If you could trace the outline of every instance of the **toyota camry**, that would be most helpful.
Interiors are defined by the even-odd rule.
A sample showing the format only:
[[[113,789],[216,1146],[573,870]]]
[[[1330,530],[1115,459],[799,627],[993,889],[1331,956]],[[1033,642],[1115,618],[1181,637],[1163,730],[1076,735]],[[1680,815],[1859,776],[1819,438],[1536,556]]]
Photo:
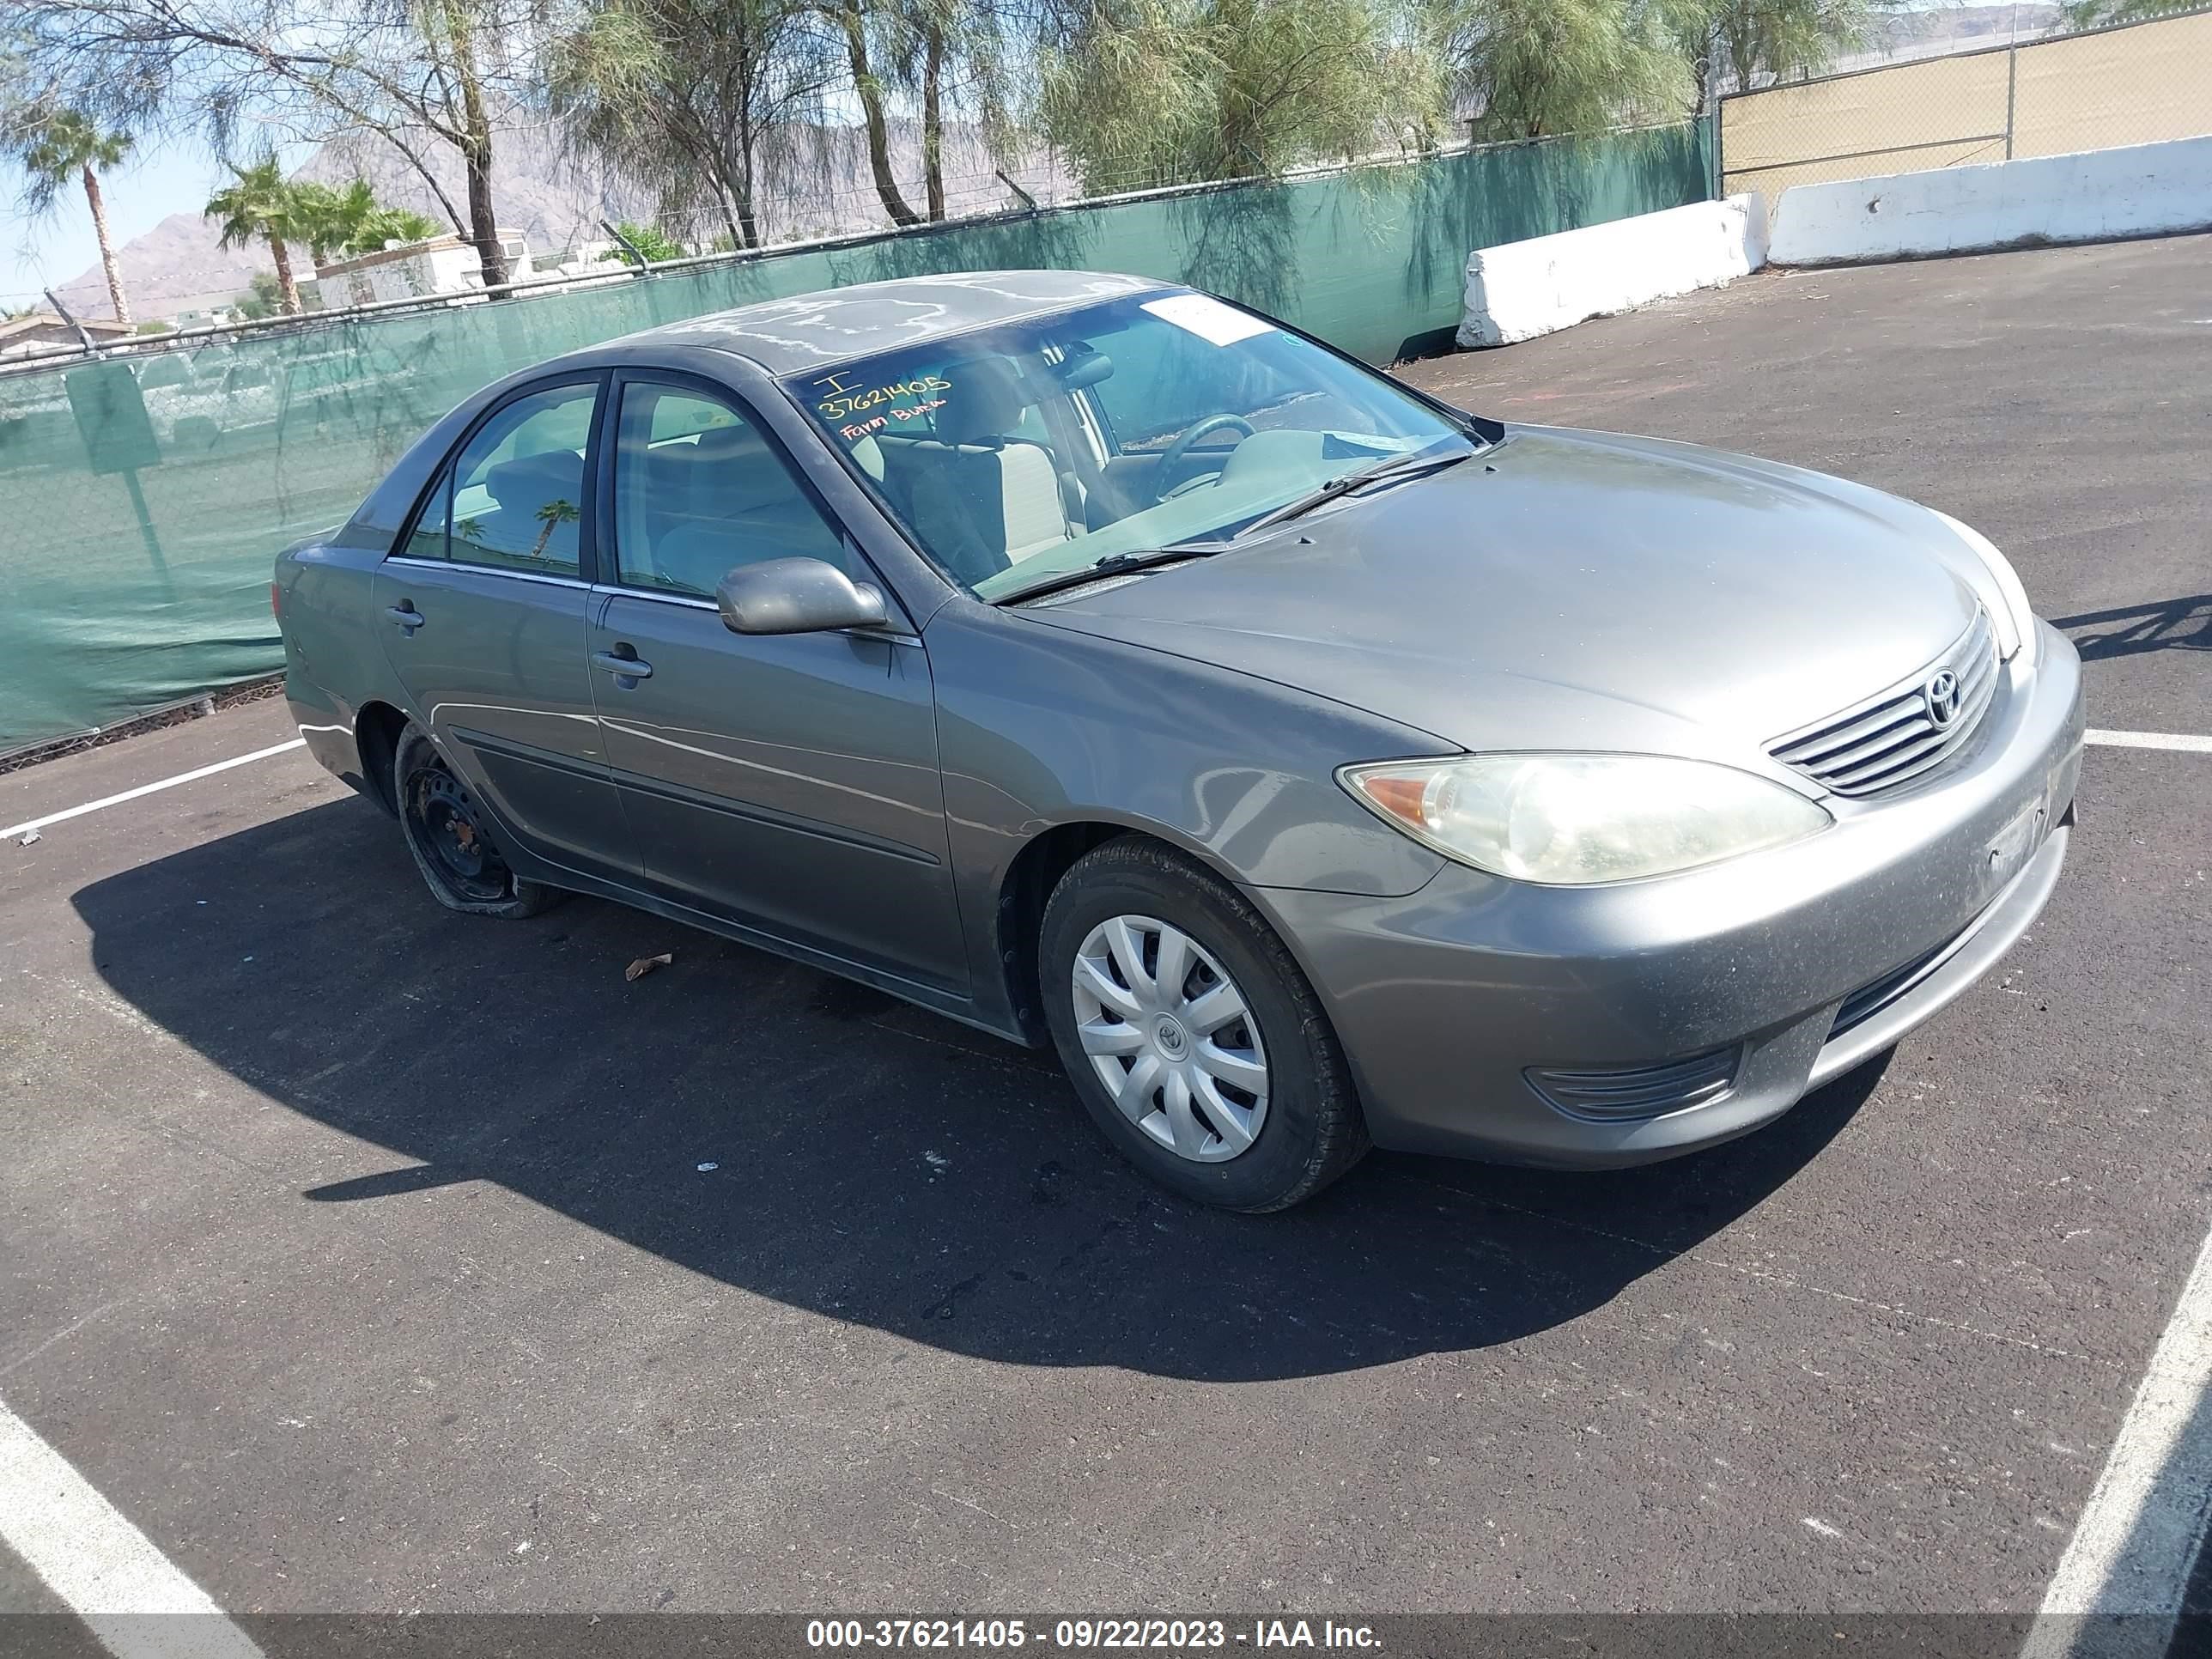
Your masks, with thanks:
[[[1272,319],[1180,286],[1110,275],[1030,271],[910,278],[754,305],[633,335],[517,373],[465,401],[414,445],[343,529],[283,555],[275,583],[294,715],[319,761],[392,813],[432,896],[458,911],[521,919],[572,890],[617,900],[856,979],[1020,1043],[1053,1046],[1100,1131],[1152,1178],[1197,1201],[1250,1212],[1288,1206],[1338,1177],[1370,1144],[1555,1166],[1611,1167],[1690,1152],[1750,1131],[1894,1042],[1986,971],[2039,913],[2064,859],[2083,729],[2078,661],[1989,540],[1943,514],[1832,477],[1673,442],[1498,422],[1434,400]]]

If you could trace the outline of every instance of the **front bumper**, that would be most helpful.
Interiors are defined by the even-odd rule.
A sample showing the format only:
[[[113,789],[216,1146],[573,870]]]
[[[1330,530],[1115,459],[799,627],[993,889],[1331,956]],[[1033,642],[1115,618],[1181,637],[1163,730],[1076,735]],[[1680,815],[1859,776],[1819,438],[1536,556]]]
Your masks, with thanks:
[[[2054,887],[2066,851],[2084,726],[2078,657],[2064,637],[2044,624],[2035,666],[2008,665],[1996,700],[1969,745],[1926,782],[1886,800],[1829,802],[1838,822],[1801,844],[1666,878],[1583,889],[1534,887],[1452,865],[1413,895],[1386,899],[1275,889],[1255,890],[1328,1006],[1359,1085],[1371,1134],[1383,1146],[1563,1167],[1607,1168],[1674,1156],[1739,1135],[1776,1118],[1805,1094],[1893,1044],[1977,980],[2031,926]],[[1557,1075],[1597,1079],[1592,1098],[1630,1098],[1678,1066],[1697,1103],[1623,1120],[1577,1109],[1586,1097],[1561,1091]]]

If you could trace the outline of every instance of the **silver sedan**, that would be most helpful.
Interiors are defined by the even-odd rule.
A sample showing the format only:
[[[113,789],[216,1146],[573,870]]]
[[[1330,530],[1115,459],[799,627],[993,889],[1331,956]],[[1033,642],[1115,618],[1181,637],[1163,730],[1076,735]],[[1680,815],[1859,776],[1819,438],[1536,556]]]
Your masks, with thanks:
[[[1111,1143],[1158,1182],[1198,1201],[1253,1212],[1295,1204],[1346,1171],[1370,1144],[1565,1166],[1620,1165],[1687,1152],[1751,1130],[1897,1040],[1983,974],[2040,911],[2064,859],[2083,728],[2078,662],[1984,537],[1941,514],[1833,477],[1668,442],[1501,423],[1440,404],[1273,320],[1188,289],[1125,276],[1013,271],[906,280],[770,302],[651,331],[541,365],[483,390],[420,440],[343,530],[283,555],[276,582],[294,714],[319,759],[393,814],[432,895],[455,909],[516,919],[574,890],[624,902],[861,980],[1017,1042],[1056,1046],[1082,1104]]]

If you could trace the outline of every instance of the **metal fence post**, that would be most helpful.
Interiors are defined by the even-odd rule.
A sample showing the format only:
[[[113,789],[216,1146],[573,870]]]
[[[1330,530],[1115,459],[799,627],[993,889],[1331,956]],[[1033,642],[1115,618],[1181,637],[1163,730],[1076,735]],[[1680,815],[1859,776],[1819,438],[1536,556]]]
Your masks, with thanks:
[[[52,287],[43,289],[45,296],[58,317],[76,333],[85,352],[95,359],[101,357],[101,350],[89,333],[55,295]]]
[[[2016,103],[2017,66],[2019,50],[2016,41],[2008,48],[2008,74],[2007,107],[2004,134],[2004,157],[2008,161],[2014,158],[2014,135]]]
[[[1714,200],[1723,199],[1725,173],[1722,146],[1722,115],[1717,45],[1709,36],[1704,61],[1700,66],[1702,115],[1710,124],[1710,198]]]

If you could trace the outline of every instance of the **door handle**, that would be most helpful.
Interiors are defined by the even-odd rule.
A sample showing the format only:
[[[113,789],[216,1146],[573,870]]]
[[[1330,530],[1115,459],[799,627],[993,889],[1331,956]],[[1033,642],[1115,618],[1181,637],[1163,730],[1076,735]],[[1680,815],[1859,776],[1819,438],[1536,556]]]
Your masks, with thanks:
[[[386,615],[410,635],[427,620],[409,601],[403,600],[399,603],[386,608]]]
[[[640,680],[652,678],[653,670],[650,665],[633,656],[625,656],[611,651],[593,653],[592,659],[595,665],[621,678]]]

